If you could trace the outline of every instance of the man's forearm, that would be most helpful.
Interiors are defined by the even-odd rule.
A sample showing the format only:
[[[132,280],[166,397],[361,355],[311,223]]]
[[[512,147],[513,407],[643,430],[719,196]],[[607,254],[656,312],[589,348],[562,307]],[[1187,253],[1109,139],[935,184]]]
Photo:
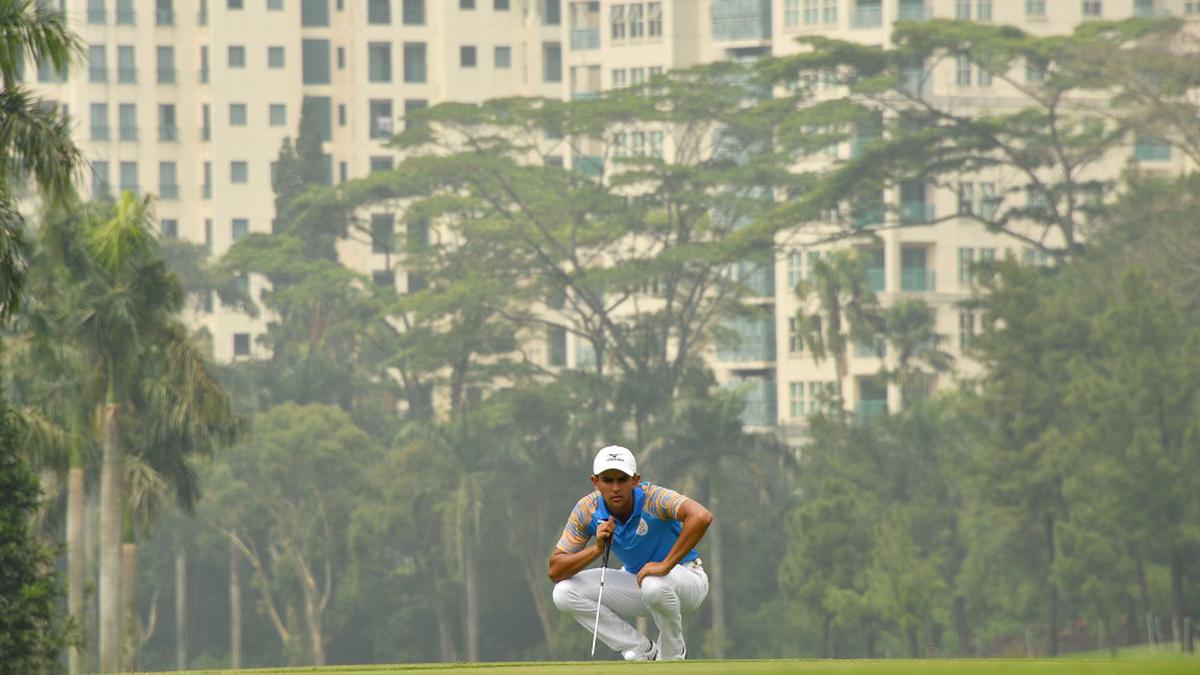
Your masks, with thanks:
[[[595,560],[600,557],[603,551],[599,545],[594,544],[574,553],[557,552],[549,559],[549,576],[552,582],[556,583],[573,576],[590,565]]]

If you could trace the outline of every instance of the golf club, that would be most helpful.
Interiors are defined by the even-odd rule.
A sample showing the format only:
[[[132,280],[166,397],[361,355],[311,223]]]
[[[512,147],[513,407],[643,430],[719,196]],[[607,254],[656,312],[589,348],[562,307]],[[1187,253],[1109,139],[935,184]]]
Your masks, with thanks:
[[[595,651],[598,632],[598,627],[605,575],[607,569],[612,540],[611,535],[607,541],[602,559],[602,564],[595,622],[591,647],[591,651],[590,660],[594,660]]]

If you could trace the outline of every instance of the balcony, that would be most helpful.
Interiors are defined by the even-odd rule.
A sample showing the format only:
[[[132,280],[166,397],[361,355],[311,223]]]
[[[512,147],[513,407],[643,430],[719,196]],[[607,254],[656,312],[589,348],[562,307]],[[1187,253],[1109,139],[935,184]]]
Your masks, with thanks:
[[[161,68],[157,70],[157,82],[160,84],[175,84],[177,79],[177,70],[175,69]]]
[[[173,26],[175,22],[175,18],[174,11],[170,9],[156,9],[156,25],[161,26]]]
[[[935,213],[934,204],[926,202],[903,202],[900,207],[900,220],[902,224],[915,224],[928,223],[933,221],[935,217]]]
[[[599,49],[600,44],[599,32],[599,28],[576,28],[571,31],[570,38],[570,48],[573,50],[592,50]]]
[[[932,17],[932,12],[930,7],[921,2],[907,2],[901,0],[898,10],[898,20],[917,22],[924,21]]]
[[[906,268],[901,270],[901,291],[908,292],[931,292],[936,290],[935,275],[934,270],[923,268]]]
[[[865,423],[879,419],[887,415],[888,412],[886,400],[872,399],[867,400],[860,400],[856,405],[856,415],[859,421]]]
[[[159,141],[168,142],[178,142],[178,126],[170,125],[159,126]]]
[[[165,184],[160,186],[158,196],[159,194],[160,199],[170,199],[174,200],[179,198],[179,186],[176,184]]]
[[[726,363],[764,362],[774,361],[776,357],[775,326],[772,318],[746,317],[736,317],[722,322],[722,328],[727,337],[719,341],[717,359]]]
[[[853,28],[877,28],[882,26],[882,6],[867,6],[865,7],[856,7],[853,12],[851,19],[851,24]]]
[[[756,39],[766,39],[771,37],[771,0],[713,0],[711,7],[712,27],[712,35],[715,40],[724,41]]]

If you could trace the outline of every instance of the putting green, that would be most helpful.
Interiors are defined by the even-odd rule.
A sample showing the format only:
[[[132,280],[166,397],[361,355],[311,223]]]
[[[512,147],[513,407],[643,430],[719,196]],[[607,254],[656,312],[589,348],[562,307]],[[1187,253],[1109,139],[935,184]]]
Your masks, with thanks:
[[[1027,659],[989,660],[843,660],[832,661],[810,660],[760,660],[692,661],[677,663],[627,663],[608,661],[593,663],[543,663],[433,664],[359,666],[336,666],[321,668],[289,668],[236,671],[236,675],[314,674],[319,675],[512,675],[528,673],[532,675],[634,675],[640,673],[664,675],[922,675],[927,673],[941,675],[1200,675],[1200,658],[1183,658],[1154,659],[1067,659],[1049,660]],[[235,671],[193,671],[188,674],[234,675]]]

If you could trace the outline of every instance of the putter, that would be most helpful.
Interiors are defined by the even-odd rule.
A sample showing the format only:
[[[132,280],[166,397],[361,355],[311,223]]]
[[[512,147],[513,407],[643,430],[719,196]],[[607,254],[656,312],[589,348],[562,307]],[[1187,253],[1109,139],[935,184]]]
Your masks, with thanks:
[[[602,567],[598,597],[597,602],[597,608],[591,649],[590,660],[594,660],[598,631],[598,626],[604,583],[605,575],[607,569],[612,538],[611,537],[606,541],[606,545],[602,559]]]

